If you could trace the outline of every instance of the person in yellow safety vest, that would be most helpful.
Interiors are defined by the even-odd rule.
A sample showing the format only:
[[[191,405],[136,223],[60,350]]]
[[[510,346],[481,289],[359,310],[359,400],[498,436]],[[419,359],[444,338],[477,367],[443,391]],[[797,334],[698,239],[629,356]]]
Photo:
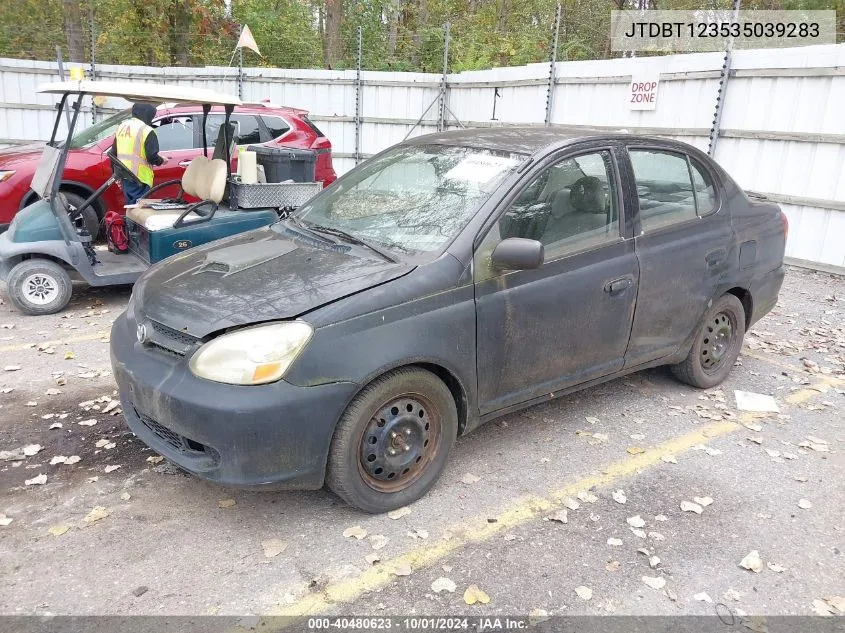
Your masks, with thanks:
[[[115,155],[139,180],[121,179],[121,185],[128,205],[134,204],[148,192],[153,184],[154,175],[152,167],[164,164],[169,159],[159,155],[159,143],[155,132],[151,125],[157,109],[152,104],[139,102],[132,105],[132,116],[119,125],[116,131],[113,149]]]

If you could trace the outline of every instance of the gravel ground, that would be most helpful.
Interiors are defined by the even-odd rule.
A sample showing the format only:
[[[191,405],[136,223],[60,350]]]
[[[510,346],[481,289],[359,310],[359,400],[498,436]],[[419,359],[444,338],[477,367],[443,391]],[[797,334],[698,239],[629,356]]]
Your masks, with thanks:
[[[0,367],[20,369],[0,372],[0,450],[11,451],[37,443],[42,450],[24,459],[0,462],[0,515],[12,520],[0,529],[0,614],[15,615],[246,615],[362,614],[367,615],[713,614],[720,607],[738,614],[809,615],[823,611],[842,616],[845,581],[845,279],[791,268],[778,307],[752,330],[738,365],[720,391],[701,392],[677,383],[664,369],[646,371],[504,417],[459,440],[439,485],[400,518],[365,515],[345,506],[328,492],[259,493],[228,490],[179,472],[136,441],[109,403],[114,391],[106,345],[110,324],[128,301],[129,290],[78,290],[64,314],[37,318],[20,316],[5,300],[0,307]],[[735,389],[774,395],[781,413],[755,414],[736,410]],[[742,568],[739,563],[754,550],[760,556],[759,572]],[[360,540],[342,533],[355,525],[368,534]],[[80,460],[50,465],[56,456]],[[47,483],[25,485],[43,474]],[[691,501],[700,512],[682,510]]]

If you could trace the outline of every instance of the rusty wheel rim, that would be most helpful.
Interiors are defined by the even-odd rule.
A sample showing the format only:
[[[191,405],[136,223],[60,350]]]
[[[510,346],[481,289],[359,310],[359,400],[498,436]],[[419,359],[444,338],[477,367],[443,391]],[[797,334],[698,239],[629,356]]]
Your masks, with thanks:
[[[441,433],[441,419],[439,413],[430,400],[418,394],[406,394],[392,399],[376,410],[365,427],[359,440],[359,473],[368,486],[380,492],[393,493],[406,489],[420,478],[434,459],[439,449]]]
[[[720,312],[708,322],[703,336],[701,348],[701,365],[706,372],[712,373],[720,369],[733,346],[735,335],[735,324],[732,315],[726,312]]]

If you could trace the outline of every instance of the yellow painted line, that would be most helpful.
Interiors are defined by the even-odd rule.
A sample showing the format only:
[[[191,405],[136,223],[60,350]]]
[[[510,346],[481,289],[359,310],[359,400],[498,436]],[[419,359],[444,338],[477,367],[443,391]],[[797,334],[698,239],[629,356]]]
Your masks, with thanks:
[[[268,610],[268,615],[301,618],[325,612],[334,606],[352,602],[364,594],[383,588],[398,578],[392,573],[401,566],[408,565],[413,571],[431,567],[451,554],[471,544],[486,541],[509,529],[545,515],[561,506],[564,499],[576,496],[578,492],[595,488],[603,488],[662,463],[661,457],[667,453],[677,456],[690,451],[697,445],[706,443],[711,439],[729,434],[742,428],[742,424],[761,417],[759,413],[742,413],[735,420],[715,422],[647,449],[642,453],[611,464],[601,469],[599,474],[585,477],[548,492],[546,497],[528,495],[518,500],[495,517],[495,521],[491,523],[487,515],[476,517],[446,529],[448,537],[409,551],[368,569],[357,576],[330,584],[320,592],[309,592],[290,604],[273,607]],[[818,389],[804,388],[790,393],[781,400],[795,406],[820,395]],[[821,384],[827,384],[830,377],[816,376]]]
[[[25,344],[16,344],[0,347],[0,352],[23,351],[29,349],[35,349],[35,346],[45,344],[53,346],[58,346],[97,340],[109,337],[110,330],[102,330],[100,332],[72,337],[66,339],[46,340],[33,341]]]

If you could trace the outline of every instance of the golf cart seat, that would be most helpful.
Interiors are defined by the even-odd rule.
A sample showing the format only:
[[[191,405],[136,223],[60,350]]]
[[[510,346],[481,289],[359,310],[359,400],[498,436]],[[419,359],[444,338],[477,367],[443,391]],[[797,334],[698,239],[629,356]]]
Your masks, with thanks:
[[[180,182],[181,186],[180,198],[185,194],[198,198],[200,202],[190,204],[185,202],[183,207],[166,209],[158,209],[148,206],[137,207],[127,210],[126,217],[150,231],[172,228],[213,215],[224,195],[227,176],[226,161],[219,159],[209,159],[204,156],[198,156],[192,160],[186,169]],[[192,212],[196,217],[188,218]],[[172,183],[163,183],[160,187]]]

